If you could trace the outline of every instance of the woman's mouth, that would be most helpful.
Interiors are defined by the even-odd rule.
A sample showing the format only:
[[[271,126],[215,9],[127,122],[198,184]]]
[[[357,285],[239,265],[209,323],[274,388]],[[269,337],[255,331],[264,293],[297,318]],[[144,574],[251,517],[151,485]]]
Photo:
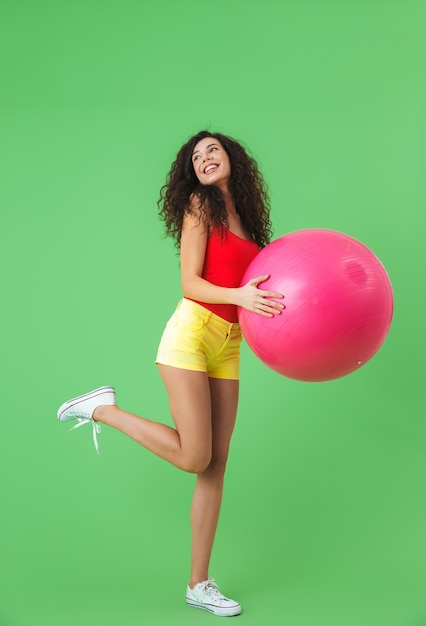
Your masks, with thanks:
[[[213,164],[209,165],[204,169],[204,174],[208,174],[206,175],[213,173],[218,167],[217,165]]]

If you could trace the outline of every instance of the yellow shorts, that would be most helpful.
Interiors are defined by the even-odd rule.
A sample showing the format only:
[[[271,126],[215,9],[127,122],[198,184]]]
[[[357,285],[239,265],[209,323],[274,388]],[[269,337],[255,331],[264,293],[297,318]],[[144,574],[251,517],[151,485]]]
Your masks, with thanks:
[[[240,347],[242,336],[239,323],[231,323],[211,312],[199,304],[184,298],[179,303],[176,310],[168,322],[162,336],[157,354],[156,363],[196,371],[206,372],[209,377],[239,380]]]

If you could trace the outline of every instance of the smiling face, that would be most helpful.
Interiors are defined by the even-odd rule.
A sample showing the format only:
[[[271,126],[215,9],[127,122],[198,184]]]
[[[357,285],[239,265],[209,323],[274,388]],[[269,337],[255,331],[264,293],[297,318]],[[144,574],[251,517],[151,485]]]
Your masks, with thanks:
[[[228,189],[228,183],[231,172],[231,167],[229,158],[227,153],[220,142],[216,139],[212,137],[205,137],[195,145],[192,155],[192,161],[195,173],[201,184],[206,185],[214,185],[225,191]]]

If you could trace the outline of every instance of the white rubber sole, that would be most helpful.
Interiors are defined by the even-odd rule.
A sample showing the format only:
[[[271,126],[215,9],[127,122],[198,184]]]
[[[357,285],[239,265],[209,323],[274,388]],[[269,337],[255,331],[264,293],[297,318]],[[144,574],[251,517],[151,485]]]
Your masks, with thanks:
[[[189,606],[207,611],[218,616],[228,617],[236,616],[241,614],[241,607],[236,605],[235,607],[223,608],[198,602],[187,598],[186,601]]]

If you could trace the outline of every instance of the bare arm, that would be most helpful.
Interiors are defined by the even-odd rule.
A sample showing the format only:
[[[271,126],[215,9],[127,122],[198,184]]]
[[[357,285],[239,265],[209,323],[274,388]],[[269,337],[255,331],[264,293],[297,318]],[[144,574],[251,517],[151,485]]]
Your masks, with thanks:
[[[266,280],[268,275],[254,278],[242,287],[234,288],[229,288],[217,286],[202,278],[202,274],[204,263],[208,234],[208,228],[198,216],[187,213],[184,218],[181,240],[181,251],[180,255],[181,267],[181,281],[183,294],[192,299],[207,303],[215,303],[234,304],[268,317],[281,312],[283,305],[269,298],[276,298],[281,299],[283,295],[273,292],[265,291],[258,288],[258,284]]]

